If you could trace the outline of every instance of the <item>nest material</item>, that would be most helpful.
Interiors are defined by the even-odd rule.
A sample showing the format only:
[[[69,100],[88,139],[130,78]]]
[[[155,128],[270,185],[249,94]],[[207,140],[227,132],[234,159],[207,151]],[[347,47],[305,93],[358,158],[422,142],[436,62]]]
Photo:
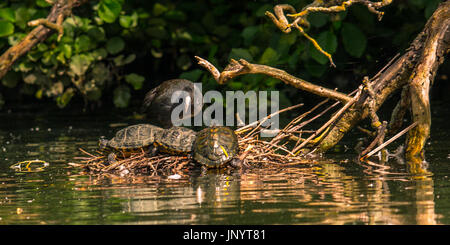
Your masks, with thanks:
[[[240,152],[237,157],[241,162],[241,166],[248,167],[260,167],[266,165],[272,165],[288,166],[317,163],[318,161],[317,155],[313,155],[314,150],[310,151],[306,154],[299,150],[299,145],[305,145],[307,139],[302,138],[302,134],[310,135],[318,133],[312,130],[303,130],[303,127],[324,114],[327,111],[336,105],[335,104],[327,108],[322,112],[307,120],[304,120],[309,114],[327,102],[326,100],[305,113],[302,114],[290,122],[284,129],[277,131],[275,136],[269,140],[260,138],[260,133],[266,129],[262,127],[263,123],[268,119],[279,113],[300,107],[302,104],[297,105],[286,108],[272,114],[252,124],[239,128],[235,131],[238,138]],[[82,149],[80,149],[87,157],[78,157],[82,164],[74,164],[83,167],[90,173],[110,173],[123,175],[130,174],[163,175],[167,176],[185,173],[194,168],[198,168],[199,164],[194,161],[190,154],[182,156],[162,154],[151,156],[146,155],[144,151],[120,159],[113,164],[109,164],[106,155],[99,152],[92,154]]]

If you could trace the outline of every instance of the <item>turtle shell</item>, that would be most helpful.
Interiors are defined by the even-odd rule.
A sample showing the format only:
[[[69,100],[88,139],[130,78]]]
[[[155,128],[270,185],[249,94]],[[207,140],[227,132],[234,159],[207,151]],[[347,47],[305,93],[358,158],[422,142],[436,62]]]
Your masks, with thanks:
[[[201,91],[196,92],[195,84],[190,81],[185,79],[173,79],[165,81],[158,86],[149,91],[145,96],[144,101],[141,108],[141,112],[146,113],[148,118],[151,122],[166,128],[171,128],[174,124],[171,117],[173,109],[180,105],[180,101],[172,102],[172,96],[177,95],[176,92],[185,92],[178,95],[179,97],[185,105],[183,110],[182,119],[175,119],[180,121],[190,119],[201,112],[202,104],[202,100]],[[195,103],[198,106],[194,106]]]
[[[197,137],[194,143],[193,152],[193,156],[196,161],[208,167],[212,168],[219,167],[233,159],[238,153],[239,149],[237,136],[231,128],[222,126],[216,126],[212,127],[206,128],[197,133]]]
[[[192,151],[192,147],[196,137],[196,132],[188,128],[175,126],[170,128],[163,131],[159,138],[156,139],[156,143],[161,151],[168,153],[177,154],[187,153]]]
[[[160,137],[159,135],[162,133],[163,129],[159,127],[149,124],[138,124],[136,125],[132,125],[120,130],[116,133],[115,137],[109,141],[108,140],[107,146],[116,150],[128,150],[137,149],[145,147],[152,145],[155,141],[155,139]]]

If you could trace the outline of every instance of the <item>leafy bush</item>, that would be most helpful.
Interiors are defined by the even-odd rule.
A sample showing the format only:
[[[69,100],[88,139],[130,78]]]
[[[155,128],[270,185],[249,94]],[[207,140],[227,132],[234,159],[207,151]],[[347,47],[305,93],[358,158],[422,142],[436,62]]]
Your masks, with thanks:
[[[222,70],[230,58],[243,58],[249,61],[281,68],[292,74],[328,87],[354,88],[364,75],[371,75],[383,66],[384,61],[406,47],[422,28],[424,23],[437,6],[440,0],[417,0],[392,4],[384,9],[386,13],[382,22],[378,22],[375,15],[371,13],[362,5],[351,6],[348,12],[330,15],[317,13],[310,16],[311,27],[307,31],[325,50],[333,55],[337,68],[330,68],[327,58],[316,50],[305,38],[295,31],[285,35],[264,15],[265,11],[273,11],[274,1],[231,2],[224,0],[169,1],[144,1],[100,0],[89,2],[75,9],[73,15],[63,22],[64,34],[58,43],[56,32],[19,60],[1,82],[0,107],[7,101],[29,95],[37,99],[52,98],[60,108],[66,107],[73,98],[82,98],[86,104],[109,101],[117,108],[128,108],[132,99],[140,100],[143,93],[164,80],[179,77],[202,83],[205,89],[265,90],[281,90],[282,101],[288,104],[299,99],[298,92],[288,88],[275,79],[259,75],[247,75],[236,79],[224,86],[218,86],[209,74],[195,64],[193,56],[197,55],[207,59]],[[33,28],[26,25],[28,21],[47,16],[51,7],[45,0],[7,0],[0,3],[0,52],[17,43]],[[287,0],[282,2],[295,6],[297,10],[311,2],[306,0]]]

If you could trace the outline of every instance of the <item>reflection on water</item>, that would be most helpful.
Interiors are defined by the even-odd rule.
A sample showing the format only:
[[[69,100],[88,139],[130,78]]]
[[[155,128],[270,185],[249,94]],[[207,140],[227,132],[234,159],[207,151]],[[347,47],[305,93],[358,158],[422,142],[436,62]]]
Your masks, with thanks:
[[[116,176],[89,176],[81,174],[80,170],[67,164],[80,154],[78,147],[92,152],[96,148],[98,135],[111,135],[116,129],[107,126],[115,120],[84,118],[47,118],[41,121],[19,120],[11,115],[11,120],[21,122],[13,125],[0,122],[0,224],[450,224],[450,203],[448,199],[450,188],[448,179],[450,162],[448,153],[442,145],[448,143],[447,138],[433,138],[436,147],[428,149],[429,168],[412,175],[408,165],[393,160],[383,164],[375,161],[363,163],[348,161],[334,161],[311,165],[283,167],[277,165],[246,170],[195,172],[176,180],[165,177],[136,176],[124,178]],[[9,168],[15,162],[40,159],[50,163],[44,171],[22,172]],[[347,155],[350,159],[355,156]]]

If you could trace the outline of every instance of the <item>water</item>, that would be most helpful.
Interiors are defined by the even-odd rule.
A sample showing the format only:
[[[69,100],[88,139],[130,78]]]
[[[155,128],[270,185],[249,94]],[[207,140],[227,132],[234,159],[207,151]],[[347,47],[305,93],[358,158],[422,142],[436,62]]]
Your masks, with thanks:
[[[110,136],[125,123],[132,124],[138,121],[116,114],[76,115],[59,112],[48,112],[36,113],[32,109],[14,113],[1,112],[0,134],[0,224],[74,224],[78,225],[95,224],[450,224],[450,203],[449,199],[450,185],[450,158],[448,125],[444,127],[446,119],[433,119],[433,131],[430,143],[427,147],[428,174],[420,175],[409,174],[406,165],[393,160],[388,163],[389,169],[352,162],[353,154],[343,153],[327,155],[336,161],[311,165],[284,167],[277,166],[245,170],[197,172],[180,179],[159,178],[146,176],[123,178],[115,176],[90,176],[81,174],[81,170],[67,164],[78,161],[73,158],[81,155],[80,147],[91,152],[96,149],[98,137],[102,135]],[[34,172],[20,172],[10,168],[14,163],[41,158],[51,164],[42,171]],[[348,139],[342,143],[352,146],[354,140]]]

